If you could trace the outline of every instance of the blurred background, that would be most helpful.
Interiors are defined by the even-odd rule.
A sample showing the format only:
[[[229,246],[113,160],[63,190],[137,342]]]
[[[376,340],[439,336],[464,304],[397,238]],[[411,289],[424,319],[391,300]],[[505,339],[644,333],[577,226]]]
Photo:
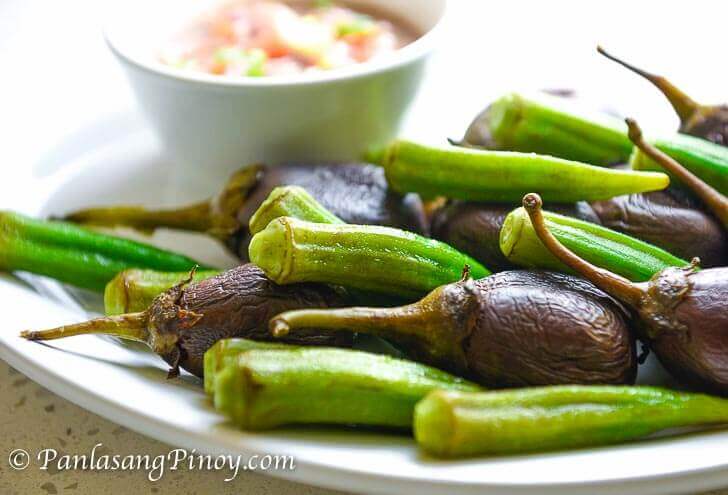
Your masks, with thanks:
[[[519,0],[503,2],[484,0],[451,0],[445,37],[438,55],[432,60],[428,76],[406,126],[406,135],[442,141],[446,136],[460,136],[471,118],[486,104],[501,93],[515,89],[572,88],[599,107],[607,107],[635,117],[649,130],[674,130],[678,121],[657,91],[646,82],[596,54],[595,47],[599,42],[614,53],[654,72],[666,75],[700,102],[728,102],[728,69],[725,64],[725,22],[728,4],[709,0],[677,1],[630,1],[592,2]],[[103,42],[101,27],[108,1],[70,0],[59,2],[36,0],[0,0],[0,55],[2,62],[0,128],[4,130],[2,167],[12,171],[12,185],[4,180],[0,207],[21,208],[28,198],[17,185],[52,172],[63,164],[38,163],[39,147],[55,142],[68,143],[66,137],[81,128],[108,121],[111,116],[135,119],[134,104],[123,75]],[[95,132],[114,132],[97,124]]]

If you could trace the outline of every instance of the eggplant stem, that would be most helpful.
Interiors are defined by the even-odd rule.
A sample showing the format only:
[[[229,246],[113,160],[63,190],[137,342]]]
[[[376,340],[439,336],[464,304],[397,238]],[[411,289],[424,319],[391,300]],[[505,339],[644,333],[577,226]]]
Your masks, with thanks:
[[[399,317],[409,313],[409,316],[417,316],[417,311],[401,311],[408,306],[397,308],[380,308],[358,307],[324,310],[309,309],[288,311],[277,316],[270,320],[269,328],[273,337],[283,337],[289,334],[292,330],[314,328],[319,329],[346,330],[386,337],[400,336],[407,331],[409,326],[396,324]],[[414,324],[411,328],[417,328]]]
[[[82,224],[111,227],[120,226],[125,226],[144,231],[152,231],[160,227],[201,232],[206,232],[212,228],[211,214],[209,200],[175,209],[149,209],[139,206],[99,207],[79,210],[62,218],[64,220]]]
[[[724,195],[695,175],[674,159],[646,141],[643,137],[642,130],[634,119],[629,118],[625,119],[629,129],[628,134],[631,141],[644,153],[684,184],[699,197],[720,220],[724,227],[728,227],[728,198]]]
[[[529,193],[523,197],[522,204],[528,214],[535,232],[539,239],[550,252],[563,263],[592,282],[598,287],[616,298],[624,301],[634,306],[639,306],[646,292],[638,285],[633,283],[627,279],[596,266],[581,258],[564,246],[550,231],[545,223],[542,210],[543,203],[541,197],[535,193]]]
[[[98,318],[75,324],[62,326],[46,330],[36,331],[25,330],[20,333],[21,337],[30,340],[51,340],[80,335],[99,334],[114,336],[124,339],[148,343],[149,333],[147,328],[148,316],[146,312],[138,312],[121,315]]]
[[[644,78],[650,82],[659,89],[668,100],[683,123],[691,119],[696,111],[700,110],[702,106],[662,76],[653,74],[639,68],[609,53],[600,46],[597,46],[597,51],[602,55]]]
[[[260,164],[252,164],[234,173],[229,179],[222,190],[213,198],[179,208],[159,209],[149,209],[137,206],[101,207],[80,210],[65,216],[64,220],[85,224],[114,227],[115,226],[127,226],[143,231],[152,231],[160,227],[206,233],[225,240],[240,227],[237,217],[238,210],[242,207],[251,192],[257,185],[263,173],[264,167]]]

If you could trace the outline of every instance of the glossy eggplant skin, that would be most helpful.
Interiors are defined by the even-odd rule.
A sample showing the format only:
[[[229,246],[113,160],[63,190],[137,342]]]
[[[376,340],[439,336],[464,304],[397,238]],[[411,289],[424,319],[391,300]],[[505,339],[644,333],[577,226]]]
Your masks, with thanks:
[[[608,200],[592,202],[591,207],[598,218],[598,222],[603,226],[629,235],[662,248],[676,256],[688,259],[699,257],[704,268],[728,265],[728,235],[717,220],[699,207],[698,203],[676,189],[649,193],[620,196]]]
[[[633,384],[637,368],[634,336],[630,329],[624,307],[589,282],[573,276],[557,273],[519,270],[498,273],[474,282],[477,288],[478,306],[472,332],[463,345],[470,374],[490,386],[503,387],[561,383],[588,384]]]
[[[697,388],[728,396],[728,267],[723,267],[696,271],[686,274],[684,270],[676,269],[666,270],[657,275],[650,283],[648,292],[655,302],[650,306],[641,310],[647,339],[661,362],[675,377]]]
[[[270,281],[259,268],[252,264],[244,264],[208,279],[184,286],[177,286],[156,299],[149,310],[149,326],[154,338],[164,341],[168,339],[175,344],[162,356],[174,369],[178,366],[198,376],[202,376],[204,353],[220,339],[239,337],[255,340],[272,340],[268,330],[268,320],[281,312],[295,309],[339,307],[347,302],[346,296],[322,284],[294,284],[282,286]],[[328,335],[317,334],[312,331],[286,339],[293,343],[334,345],[339,346],[350,345],[350,337],[344,334]]]
[[[437,210],[433,216],[431,227],[432,236],[471,256],[493,271],[501,271],[515,268],[502,253],[499,242],[500,231],[506,216],[519,205],[513,204],[454,201]],[[588,203],[580,202],[572,205],[550,205],[552,211],[575,217],[589,222],[599,223],[599,219],[591,209]]]
[[[327,209],[346,223],[391,226],[429,236],[429,226],[423,205],[418,195],[414,194],[400,195],[389,188],[382,168],[374,165],[362,163],[312,165],[304,164],[288,164],[263,168],[262,176],[238,213],[237,218],[241,227],[228,241],[229,248],[243,260],[248,260],[248,246],[251,236],[247,226],[251,217],[275,187],[285,185],[294,185],[302,187]]]

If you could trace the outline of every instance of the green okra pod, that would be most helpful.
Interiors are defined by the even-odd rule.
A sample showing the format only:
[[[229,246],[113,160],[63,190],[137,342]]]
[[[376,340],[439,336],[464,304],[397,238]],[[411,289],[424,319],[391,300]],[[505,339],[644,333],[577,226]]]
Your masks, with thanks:
[[[409,361],[358,351],[324,348],[301,348],[294,349],[249,350],[225,365],[216,373],[214,383],[214,402],[218,409],[229,416],[243,429],[256,430],[291,424],[351,424],[380,426],[398,428],[411,428],[414,405],[431,390],[440,389],[474,391],[479,389],[476,385],[431,367]]]
[[[334,224],[341,224],[345,223],[315,200],[305,189],[298,186],[282,186],[274,189],[251,217],[249,224],[249,230],[253,235],[264,229],[271,221],[281,217],[290,217],[315,223]],[[367,304],[380,304],[387,305],[392,302],[388,295],[368,292],[349,287],[348,292],[354,299]]]
[[[11,271],[26,271],[51,277],[70,284],[93,290],[102,290],[107,282],[123,269],[135,267],[169,271],[186,272],[199,263],[187,257],[142,243],[96,232],[65,222],[37,220],[11,211],[0,212],[0,269]]]
[[[689,171],[724,195],[728,195],[728,148],[703,139],[683,134],[676,134],[668,138],[656,139],[649,139],[649,143],[678,162]],[[665,171],[662,167],[640,149],[635,147],[630,159],[631,166],[637,170],[650,170]]]
[[[554,156],[601,166],[626,162],[633,148],[626,134],[626,128],[622,121],[605,114],[586,111],[567,99],[546,95],[527,96],[516,93],[510,93],[496,100],[474,120],[460,144],[464,146],[475,146],[496,150],[530,152]]]
[[[271,342],[263,342],[240,338],[230,338],[217,341],[212,347],[205,352],[204,359],[204,372],[203,376],[205,392],[210,396],[214,396],[216,374],[225,367],[233,363],[242,353],[256,349],[294,349],[298,347],[293,345],[283,343]]]
[[[384,151],[371,155],[385,168],[386,176],[391,186],[400,193],[416,192],[430,198],[439,195],[457,199],[498,202],[503,201],[518,201],[527,191],[536,190],[547,200],[562,202],[606,199],[620,195],[665,189],[669,184],[669,177],[662,173],[611,169],[544,155],[506,151],[495,151],[454,147],[434,147],[401,140],[390,144]]]
[[[441,285],[460,280],[464,267],[469,266],[473,278],[483,278],[491,273],[479,263],[444,243],[412,233],[389,227],[336,224],[332,225],[307,222],[288,217],[272,220],[266,228],[254,236],[249,247],[250,260],[261,268],[270,279],[280,284],[300,282],[319,282],[339,285],[344,287],[404,297],[418,297]]]
[[[642,282],[648,280],[656,273],[670,266],[688,266],[689,262],[681,259],[653,245],[598,225],[566,216],[544,211],[543,215],[550,230],[559,241],[583,258],[600,267],[605,268],[630,280]],[[506,216],[500,234],[500,246],[503,253],[509,261],[517,265],[529,268],[537,268],[572,273],[574,272],[555,257],[540,241],[525,210],[521,207],[514,210]]]
[[[153,270],[128,269],[118,273],[112,280],[107,283],[104,292],[104,300],[105,314],[110,316],[144,311],[150,306],[155,298],[165,291],[189,278],[189,272],[161,272]],[[192,277],[192,282],[197,282],[219,274],[219,271],[209,270],[196,270]]]
[[[633,147],[627,135],[627,128],[621,120],[603,114],[587,112],[567,99],[544,95],[531,97],[513,93],[499,98],[477,117],[468,130],[460,145],[507,151],[532,152],[599,165],[630,162],[635,170],[662,170],[655,162]],[[690,171],[724,194],[728,194],[728,148],[697,137],[677,133],[668,137],[649,140],[652,144],[682,164]],[[686,109],[685,116],[706,109],[691,102]],[[703,119],[692,119],[690,126],[700,123]]]
[[[452,391],[434,391],[416,405],[414,417],[414,435],[421,448],[432,455],[443,457],[516,454],[527,452],[597,446],[634,440],[667,428],[704,425],[728,422],[728,400],[701,394],[693,394],[646,386],[557,386],[506,391],[467,393]]]

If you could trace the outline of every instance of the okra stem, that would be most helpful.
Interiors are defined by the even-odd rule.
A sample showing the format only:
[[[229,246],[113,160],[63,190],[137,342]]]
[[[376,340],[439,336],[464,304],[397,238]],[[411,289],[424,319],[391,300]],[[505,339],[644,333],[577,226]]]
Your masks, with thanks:
[[[670,266],[688,266],[689,262],[676,257],[665,251],[645,242],[592,223],[545,211],[542,214],[550,232],[564,245],[581,257],[596,265],[634,281],[647,281],[656,273]],[[539,239],[532,225],[527,212],[521,207],[508,214],[504,221],[500,235],[500,245],[503,253],[512,263],[529,268],[536,268],[573,273],[575,272],[552,254]]]
[[[487,201],[519,201],[526,192],[537,191],[550,201],[566,202],[605,199],[624,194],[661,190],[668,186],[670,180],[665,174],[629,171],[606,168],[544,155],[502,151],[493,151],[453,147],[440,148],[427,146],[407,141],[395,141],[381,155],[381,164],[385,169],[387,178],[391,186],[401,193],[416,192],[428,197],[442,195],[456,199]]]
[[[204,371],[203,376],[205,392],[210,396],[214,396],[216,374],[225,367],[233,363],[241,354],[250,350],[259,349],[292,349],[298,347],[290,344],[271,342],[262,342],[239,338],[231,338],[217,341],[212,347],[205,352],[204,359]]]
[[[707,184],[675,160],[643,139],[642,132],[635,120],[631,119],[625,119],[629,129],[629,136],[632,141],[639,149],[643,153],[648,156],[657,163],[670,174],[676,177],[703,201],[708,207],[721,221],[726,228],[728,228],[728,197],[720,193],[714,188]]]
[[[138,242],[93,232],[75,225],[62,222],[37,220],[12,212],[0,212],[0,269],[11,271],[26,271],[54,278],[66,283],[93,290],[103,290],[105,284],[121,270],[132,267],[140,267],[171,271],[188,271],[199,263],[187,257]]]
[[[598,446],[634,440],[667,428],[704,425],[728,422],[728,400],[705,395],[680,392],[648,386],[556,386],[508,391],[483,392],[433,391],[416,405],[414,417],[414,435],[421,448],[432,455],[443,457],[516,454],[527,452]]]
[[[105,286],[104,295],[104,305],[106,315],[116,315],[143,311],[149,307],[154,299],[163,292],[188,279],[190,275],[186,272],[162,272],[151,270],[129,269],[120,272]],[[210,270],[196,270],[191,281],[196,282],[215,276],[221,272]]]
[[[465,266],[469,266],[473,278],[483,278],[491,273],[472,258],[439,241],[428,239],[412,233],[389,227],[338,224],[332,225],[307,222],[288,217],[282,217],[272,221],[250,241],[249,254],[251,261],[260,267],[270,279],[280,284],[300,282],[321,282],[357,289],[407,297],[418,297],[438,286],[459,280]]]
[[[273,189],[267,198],[250,218],[249,227],[250,233],[254,235],[262,230],[273,220],[280,217],[291,217],[316,223],[333,224],[344,224],[342,220],[326,209],[311,196],[304,188],[297,186],[284,186]]]
[[[632,146],[626,138],[622,122],[610,116],[594,112],[588,112],[564,98],[557,98],[549,95],[527,96],[512,92],[496,100],[473,121],[460,145],[479,147],[496,150],[530,152],[551,155],[601,166],[609,165],[627,161]]]
[[[244,352],[216,374],[214,382],[214,401],[218,409],[229,416],[242,428],[250,430],[266,429],[289,424],[352,424],[404,428],[411,428],[414,405],[431,390],[439,389],[475,391],[479,388],[472,383],[427,366],[386,356],[348,350],[302,347],[297,349],[275,350],[251,350]]]

